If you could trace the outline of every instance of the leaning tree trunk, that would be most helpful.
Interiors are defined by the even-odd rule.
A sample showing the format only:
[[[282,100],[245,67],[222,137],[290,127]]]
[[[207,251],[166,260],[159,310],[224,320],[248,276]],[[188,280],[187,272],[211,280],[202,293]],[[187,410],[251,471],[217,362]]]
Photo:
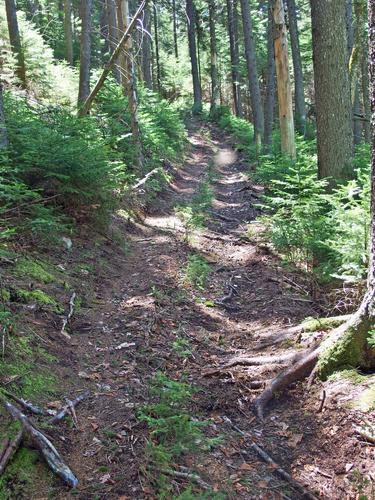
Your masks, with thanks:
[[[86,100],[90,93],[90,84],[91,50],[91,28],[92,6],[92,0],[83,0],[81,3],[81,19],[82,23],[81,34],[80,63],[78,106],[82,105]]]
[[[237,0],[227,0],[228,26],[228,30],[230,46],[231,67],[231,71],[233,95],[234,109],[236,116],[241,117],[243,116],[240,82],[239,59],[238,36],[238,4]]]
[[[266,88],[266,94],[264,108],[264,148],[266,152],[269,152],[272,142],[272,136],[274,116],[275,94],[275,62],[274,39],[274,26],[271,6],[272,0],[269,0],[268,11],[267,45],[267,65]]]
[[[299,39],[299,35],[295,0],[286,0],[288,11],[289,30],[290,36],[294,73],[295,95],[295,123],[296,129],[299,133],[304,135],[306,132],[306,111],[304,91],[304,83],[302,66]]]
[[[281,141],[281,149],[283,153],[289,156],[293,159],[296,157],[296,151],[294,125],[293,112],[292,95],[289,66],[287,33],[285,21],[284,8],[283,0],[273,0],[273,18],[275,26],[275,32],[274,43],[276,67],[278,96],[280,129]]]
[[[15,0],[5,0],[6,11],[8,28],[9,34],[9,39],[12,51],[15,56],[16,60],[16,66],[15,73],[19,80],[22,87],[26,88],[27,84],[26,77],[26,73],[24,56],[18,24],[17,15],[16,5]]]
[[[216,29],[215,25],[216,23],[215,14],[216,8],[216,4],[215,0],[209,0],[209,15],[210,37],[210,51],[211,63],[210,67],[211,77],[211,104],[210,113],[214,114],[216,109],[220,104],[220,91],[218,71],[217,41],[216,36]]]
[[[193,104],[193,113],[200,113],[202,109],[202,95],[199,74],[198,61],[197,57],[196,34],[196,23],[195,6],[193,0],[186,0],[186,10],[188,26],[188,33],[189,51],[191,63],[193,86],[194,103]]]
[[[348,367],[369,369],[373,370],[375,366],[375,349],[368,344],[369,332],[373,331],[375,326],[375,0],[368,0],[369,36],[369,65],[371,112],[371,144],[372,148],[371,169],[371,232],[370,259],[367,284],[367,290],[358,311],[340,326],[332,331],[328,336],[316,349],[301,357],[269,383],[266,388],[255,401],[255,409],[259,417],[263,419],[265,407],[277,392],[278,393],[292,383],[307,376],[314,369],[323,379],[335,371]],[[319,0],[312,0],[313,3]]]
[[[64,0],[64,23],[65,45],[65,58],[69,65],[73,66],[74,62],[73,55],[73,41],[72,18],[72,9],[71,0]]]
[[[0,82],[0,150],[6,148],[8,145],[7,129],[6,128],[4,111],[3,94],[3,87],[1,81]]]
[[[349,179],[353,176],[352,160],[353,156],[353,139],[352,112],[348,66],[346,26],[346,0],[310,0],[312,17],[313,63],[314,67],[315,99],[317,125],[318,169],[320,178],[330,177],[332,185],[337,181]]]
[[[249,0],[241,0],[241,4],[244,36],[245,54],[246,59],[249,85],[251,103],[254,128],[254,140],[259,149],[263,138],[264,126],[264,120],[260,89],[257,71],[255,43],[253,37],[253,31]]]

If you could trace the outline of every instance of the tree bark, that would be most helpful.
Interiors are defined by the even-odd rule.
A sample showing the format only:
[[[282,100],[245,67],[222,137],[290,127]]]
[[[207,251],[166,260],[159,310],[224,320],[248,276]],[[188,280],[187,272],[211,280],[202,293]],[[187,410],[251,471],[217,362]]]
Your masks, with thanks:
[[[172,5],[173,25],[173,31],[174,47],[175,57],[177,61],[179,59],[178,42],[178,36],[177,15],[176,4],[176,0],[172,0]]]
[[[241,0],[241,4],[244,36],[245,54],[246,59],[251,103],[254,128],[254,140],[259,149],[263,138],[264,128],[264,120],[260,89],[257,70],[255,45],[253,37],[253,31],[249,0]]]
[[[152,90],[152,61],[151,38],[151,15],[150,11],[149,6],[146,6],[144,13],[144,28],[146,32],[143,34],[142,55],[142,70],[143,80],[145,85],[148,89]]]
[[[304,91],[304,82],[301,58],[299,39],[299,35],[295,0],[286,0],[288,11],[289,30],[290,36],[294,73],[295,99],[295,126],[297,131],[301,134],[305,135],[306,131],[306,111]]]
[[[195,6],[193,0],[186,0],[186,9],[188,28],[188,33],[189,51],[191,63],[192,76],[193,84],[193,89],[194,101],[192,109],[193,113],[200,113],[202,109],[202,95],[199,74],[197,54],[196,37],[196,21]]]
[[[211,64],[210,68],[211,78],[211,104],[210,113],[214,114],[216,109],[220,104],[220,90],[218,72],[218,62],[217,47],[216,30],[215,25],[217,21],[216,20],[215,12],[217,7],[215,0],[209,0],[209,15],[210,37],[210,52]]]
[[[24,56],[18,24],[16,5],[15,0],[5,0],[6,11],[8,28],[9,34],[9,38],[12,51],[15,56],[17,62],[15,72],[19,80],[21,87],[27,88],[26,73]]]
[[[274,25],[272,11],[272,0],[269,0],[268,5],[268,17],[267,40],[267,65],[266,88],[266,94],[264,108],[264,148],[266,152],[269,152],[272,142],[272,136],[274,116],[275,94],[275,61],[274,38]]]
[[[65,44],[65,58],[69,65],[73,66],[74,62],[73,55],[73,41],[72,18],[72,11],[71,0],[64,0],[64,22]]]
[[[7,129],[6,128],[4,109],[3,96],[3,86],[1,80],[0,82],[0,150],[6,148],[8,145]]]
[[[78,106],[82,105],[86,100],[90,93],[90,80],[91,58],[91,29],[92,7],[92,0],[82,0],[81,5],[81,20],[82,24],[81,31],[80,65],[79,85]]]
[[[154,2],[153,7],[154,30],[155,48],[156,70],[156,79],[157,89],[160,95],[161,91],[161,69],[160,64],[159,41],[159,33],[158,14],[157,9],[155,4]]]
[[[230,46],[231,68],[233,99],[235,115],[239,117],[243,117],[240,83],[239,60],[238,35],[238,0],[227,0],[228,28]]]
[[[353,175],[352,161],[353,155],[353,141],[352,112],[348,66],[346,26],[345,14],[346,10],[346,0],[311,0],[313,52],[316,115],[317,120],[318,169],[320,178],[330,178],[332,187],[337,181],[350,179]]]
[[[279,110],[279,116],[281,140],[281,151],[295,160],[296,155],[296,151],[294,125],[291,84],[290,78],[288,52],[288,44],[286,27],[285,22],[284,7],[283,0],[273,0],[273,18],[275,26],[275,37],[274,41],[278,96]]]
[[[107,15],[108,23],[109,45],[110,53],[113,54],[118,44],[119,38],[117,19],[116,6],[115,0],[106,0]],[[116,80],[120,84],[121,82],[121,74],[119,68],[115,62],[113,70],[113,74]]]
[[[366,143],[370,143],[371,139],[371,134],[370,119],[371,115],[370,102],[369,85],[368,62],[368,58],[369,56],[368,51],[368,47],[365,46],[361,58],[361,78],[362,94],[364,117],[364,135]]]
[[[100,26],[100,33],[102,40],[103,38],[104,43],[101,50],[102,58],[109,52],[109,44],[108,37],[109,39],[108,24],[108,18],[107,13],[106,0],[100,0],[99,4],[100,12],[100,16],[99,20]]]

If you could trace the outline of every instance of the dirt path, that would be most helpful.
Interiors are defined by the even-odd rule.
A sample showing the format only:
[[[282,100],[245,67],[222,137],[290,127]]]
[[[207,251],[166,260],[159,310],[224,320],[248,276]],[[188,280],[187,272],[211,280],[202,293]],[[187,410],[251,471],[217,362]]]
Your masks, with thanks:
[[[253,223],[251,232],[245,223],[255,221],[261,186],[249,186],[246,175],[247,167],[222,133],[205,125],[195,123],[190,132],[191,147],[187,160],[142,222],[132,225],[127,256],[115,252],[108,257],[109,266],[99,274],[95,288],[95,306],[72,329],[76,332],[71,352],[71,368],[77,388],[90,388],[94,397],[79,408],[80,430],[64,428],[65,442],[64,457],[80,479],[80,487],[74,495],[56,486],[50,492],[53,498],[143,499],[156,497],[163,492],[163,498],[177,498],[189,485],[195,495],[180,498],[215,498],[215,492],[223,492],[225,498],[301,498],[300,493],[278,477],[272,467],[263,463],[250,447],[252,441],[258,443],[303,484],[329,498],[344,498],[349,488],[336,469],[340,453],[340,464],[353,460],[355,445],[349,438],[343,450],[335,454],[326,453],[328,448],[336,445],[343,437],[340,429],[330,432],[338,418],[343,428],[348,413],[337,411],[333,422],[331,413],[317,414],[319,391],[306,397],[300,387],[294,388],[274,404],[273,412],[262,425],[252,414],[252,401],[260,389],[251,389],[250,382],[269,379],[281,366],[238,366],[209,376],[211,370],[221,365],[233,355],[253,356],[291,353],[295,348],[293,343],[262,348],[262,342],[279,330],[282,325],[295,324],[301,319],[314,314],[313,304],[304,293],[305,284],[299,275],[287,274],[276,258],[259,245],[259,224]],[[171,380],[183,381],[200,390],[182,403],[177,421],[181,423],[182,437],[176,429],[176,441],[181,447],[190,439],[182,422],[187,413],[193,424],[197,419],[209,422],[203,431],[205,440],[222,437],[209,451],[200,445],[181,454],[176,453],[165,466],[162,458],[158,469],[150,458],[158,441],[157,434],[150,435],[150,425],[139,419],[140,410],[168,391],[166,383],[156,397],[150,392],[149,381],[158,372],[163,372]],[[199,229],[188,224],[191,213],[185,207],[204,206],[203,214],[197,209],[203,227]],[[205,485],[185,477],[186,471],[194,471],[211,489],[204,497]],[[205,282],[202,276],[202,258],[211,266]],[[180,404],[173,395],[166,403],[173,409]],[[161,418],[154,406],[147,414],[151,418]],[[177,471],[177,476],[161,472],[163,467]],[[228,423],[228,419],[247,435],[241,435]],[[201,287],[188,282],[192,280],[202,278]],[[71,385],[72,374],[65,373],[69,379],[61,385]]]

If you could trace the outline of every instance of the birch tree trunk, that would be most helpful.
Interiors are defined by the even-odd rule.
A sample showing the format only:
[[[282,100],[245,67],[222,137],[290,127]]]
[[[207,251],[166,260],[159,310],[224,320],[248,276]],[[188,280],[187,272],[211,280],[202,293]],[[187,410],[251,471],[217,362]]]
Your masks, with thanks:
[[[264,131],[264,120],[260,89],[257,70],[255,46],[253,35],[253,31],[249,0],[241,0],[241,4],[244,36],[245,54],[246,59],[250,94],[254,128],[254,140],[259,150],[260,148]]]
[[[318,167],[320,178],[329,177],[333,186],[337,181],[349,179],[353,176],[352,160],[353,156],[353,131],[352,110],[348,64],[347,36],[346,31],[346,0],[311,0],[313,56],[317,126]]]
[[[238,34],[238,0],[227,0],[228,28],[230,46],[231,66],[231,72],[233,96],[234,108],[236,116],[241,117],[243,116],[240,82],[239,61]]]
[[[296,158],[296,151],[293,112],[291,84],[289,66],[287,32],[285,22],[284,7],[283,0],[273,0],[273,18],[275,26],[275,37],[274,41],[278,96],[280,129],[281,139],[281,149],[283,153],[294,159]]]
[[[92,0],[81,0],[81,20],[82,24],[81,31],[80,64],[79,84],[78,107],[85,102],[90,93],[90,81],[91,59],[91,29],[92,7]]]
[[[5,0],[5,3],[10,44],[12,51],[15,57],[17,62],[15,71],[16,75],[19,80],[21,87],[27,88],[26,73],[24,55],[22,47],[18,24],[16,6],[15,0]]]
[[[295,100],[295,122],[296,130],[301,134],[305,135],[306,131],[306,111],[304,89],[304,82],[301,58],[299,39],[299,35],[295,0],[286,0],[288,11],[289,30],[290,36],[294,72]]]

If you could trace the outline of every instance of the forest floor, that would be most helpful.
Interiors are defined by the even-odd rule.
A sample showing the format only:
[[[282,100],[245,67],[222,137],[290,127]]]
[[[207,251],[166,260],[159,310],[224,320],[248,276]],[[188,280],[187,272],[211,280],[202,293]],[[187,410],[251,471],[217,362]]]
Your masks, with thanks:
[[[255,452],[252,443],[256,443],[299,483],[319,497],[332,499],[353,498],[374,498],[374,447],[355,434],[354,426],[374,418],[374,413],[361,412],[353,403],[358,391],[369,390],[372,379],[351,380],[339,377],[324,384],[318,383],[308,392],[305,384],[295,384],[271,404],[263,423],[258,421],[252,412],[252,402],[262,389],[258,381],[266,381],[280,370],[281,364],[247,366],[241,363],[219,369],[235,356],[257,357],[289,354],[308,344],[316,334],[273,345],[277,332],[310,316],[319,316],[319,308],[308,293],[310,285],[304,273],[289,269],[262,241],[262,225],[256,221],[262,188],[248,180],[248,166],[232,147],[229,137],[210,125],[194,121],[189,130],[190,147],[186,159],[169,184],[147,208],[141,220],[130,223],[117,219],[115,227],[126,232],[126,251],[107,237],[95,249],[83,234],[75,241],[71,253],[52,257],[73,277],[77,293],[86,298],[70,324],[71,342],[65,343],[56,332],[60,329],[47,314],[31,312],[34,324],[56,358],[53,369],[58,378],[59,394],[73,396],[89,388],[91,397],[76,409],[78,425],[66,420],[48,434],[80,481],[77,491],[64,488],[56,478],[39,476],[25,494],[14,485],[14,497],[43,498],[116,499],[175,498],[188,488],[182,498],[303,498],[302,493],[279,477],[274,466],[267,465]],[[186,385],[173,386],[169,380],[183,382],[197,389],[190,395]],[[152,389],[150,382],[159,371],[165,375]],[[201,223],[204,215],[204,227],[194,227],[193,210]],[[171,413],[157,405],[160,400],[170,407]],[[207,422],[201,431],[196,425],[198,420]],[[191,471],[201,479],[188,478]],[[147,425],[141,414],[149,418]]]

